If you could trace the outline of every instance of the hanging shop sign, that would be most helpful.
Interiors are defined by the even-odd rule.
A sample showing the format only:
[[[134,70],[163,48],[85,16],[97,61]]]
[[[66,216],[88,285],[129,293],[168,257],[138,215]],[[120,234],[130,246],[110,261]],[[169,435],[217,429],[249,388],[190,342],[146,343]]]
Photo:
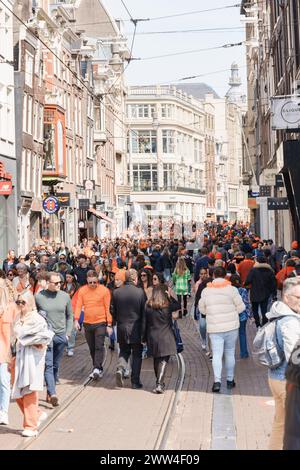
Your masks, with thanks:
[[[0,195],[6,196],[11,195],[12,191],[12,181],[0,181]]]
[[[300,97],[296,96],[285,96],[283,97],[275,97],[271,98],[272,130],[294,130],[300,128]]]
[[[45,212],[49,214],[53,214],[57,212],[59,209],[59,202],[57,198],[53,196],[49,196],[43,200],[43,208]]]
[[[284,187],[283,175],[281,174],[279,174],[275,176],[275,185],[277,188],[280,187]]]
[[[266,185],[262,185],[261,187],[260,185],[259,193],[260,197],[270,197],[271,195],[271,186]]]
[[[95,189],[95,180],[84,180],[83,183],[85,190],[89,190],[90,191]]]
[[[56,194],[56,196],[59,202],[60,207],[70,207],[70,193],[59,193],[61,194]]]
[[[79,209],[82,210],[88,210],[90,206],[90,200],[88,199],[79,199]]]
[[[268,204],[268,210],[289,210],[289,204],[287,196],[282,198],[268,198],[267,202]]]

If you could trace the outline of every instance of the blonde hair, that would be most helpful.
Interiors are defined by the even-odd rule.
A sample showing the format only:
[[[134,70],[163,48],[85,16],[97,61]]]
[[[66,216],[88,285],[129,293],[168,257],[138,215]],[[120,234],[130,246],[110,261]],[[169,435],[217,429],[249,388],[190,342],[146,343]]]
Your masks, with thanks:
[[[183,257],[179,257],[177,261],[175,271],[179,276],[183,276],[184,274],[187,270],[187,266],[184,258]]]
[[[19,295],[18,298],[19,299],[23,299],[25,300],[27,305],[28,305],[29,310],[36,310],[36,305],[34,297],[31,291],[25,291]]]
[[[8,289],[6,283],[4,279],[0,279],[0,318],[7,309],[10,302],[10,297]]]

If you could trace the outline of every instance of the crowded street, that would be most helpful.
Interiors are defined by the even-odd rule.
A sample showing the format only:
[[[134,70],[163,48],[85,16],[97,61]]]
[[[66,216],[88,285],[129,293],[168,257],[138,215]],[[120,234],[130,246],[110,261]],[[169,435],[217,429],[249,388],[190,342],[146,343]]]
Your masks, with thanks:
[[[200,465],[203,451],[272,451],[300,450],[300,0],[241,0],[232,4],[227,0],[187,0],[184,4],[177,0],[0,0],[0,450],[12,452],[0,454],[23,457],[22,465],[40,455],[37,451],[58,451],[85,464],[115,465],[135,468],[138,464],[163,465]]]

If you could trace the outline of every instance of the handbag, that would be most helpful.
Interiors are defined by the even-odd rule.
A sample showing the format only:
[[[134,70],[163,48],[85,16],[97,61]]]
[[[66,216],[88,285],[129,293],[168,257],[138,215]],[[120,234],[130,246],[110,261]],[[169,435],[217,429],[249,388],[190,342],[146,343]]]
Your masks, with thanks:
[[[173,331],[175,338],[176,343],[177,353],[179,353],[183,352],[184,348],[183,342],[181,337],[180,330],[177,323],[177,320],[173,320]]]

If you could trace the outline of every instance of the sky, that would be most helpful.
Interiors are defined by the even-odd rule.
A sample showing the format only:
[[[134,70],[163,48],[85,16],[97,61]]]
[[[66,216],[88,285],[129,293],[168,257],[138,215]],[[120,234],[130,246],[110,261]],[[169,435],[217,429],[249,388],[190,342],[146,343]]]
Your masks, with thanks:
[[[181,52],[185,54],[148,60],[132,61],[124,74],[128,85],[139,85],[162,84],[176,82],[183,77],[205,74],[205,76],[194,79],[188,82],[204,82],[212,86],[219,95],[223,97],[229,89],[228,81],[232,62],[237,62],[240,67],[240,73],[243,83],[243,89],[246,94],[246,64],[245,45],[234,47],[190,53],[184,51],[213,48],[233,43],[237,43],[245,40],[245,34],[243,25],[240,20],[240,7],[224,8],[223,7],[240,4],[237,0],[174,0],[123,0],[133,18],[149,18],[193,12],[193,14],[138,23],[137,27],[133,50],[133,58],[144,58]],[[132,42],[134,26],[130,21],[128,13],[120,0],[102,0],[112,17],[124,19],[124,32],[128,39],[129,49]],[[215,29],[223,27],[223,31],[204,31],[191,33],[159,34],[144,35],[138,33],[160,31],[180,31],[192,29]],[[216,8],[219,10],[207,12],[196,13],[196,11],[210,9]],[[218,72],[210,75],[209,72]]]

